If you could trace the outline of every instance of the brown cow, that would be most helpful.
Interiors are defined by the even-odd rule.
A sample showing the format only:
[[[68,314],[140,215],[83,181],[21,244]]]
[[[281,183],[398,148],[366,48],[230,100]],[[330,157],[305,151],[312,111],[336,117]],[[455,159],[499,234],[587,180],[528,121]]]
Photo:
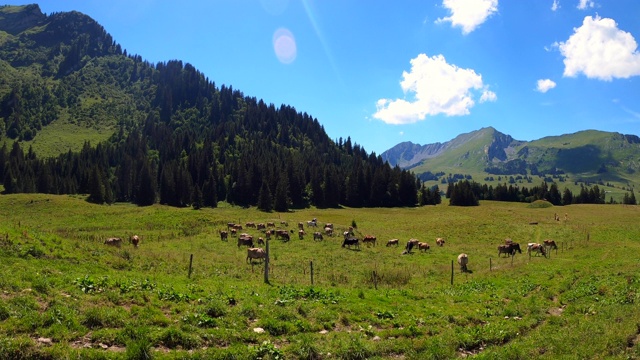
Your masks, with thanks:
[[[122,242],[122,238],[119,238],[115,237],[113,238],[107,238],[104,242],[104,244],[112,246],[121,247]]]
[[[228,231],[222,231],[221,229],[220,234],[221,241],[227,241],[228,239]]]
[[[420,240],[412,238],[407,243],[406,247],[409,252],[411,248],[419,246],[418,245]]]
[[[304,230],[300,230],[298,231],[299,239],[302,240],[304,239],[305,232]]]
[[[260,248],[255,248],[251,247],[247,249],[247,257],[245,261],[250,262],[254,259],[259,259],[262,263],[262,259],[266,259],[266,252],[264,249]]]
[[[376,240],[377,240],[375,236],[370,235],[366,235],[362,240],[363,244],[373,244],[374,247],[376,244]]]
[[[545,247],[558,250],[556,249],[558,248],[554,240],[548,239],[547,239],[543,241]]]
[[[419,251],[421,251],[425,252],[430,249],[430,247],[428,243],[424,242],[418,242],[418,247]]]
[[[253,227],[251,228],[256,228],[256,226],[254,222],[246,222],[245,225],[248,228]]]
[[[546,259],[546,250],[544,246],[544,245],[537,243],[528,243],[527,248],[527,252],[531,257],[531,252],[535,252],[537,254],[542,254]]]
[[[390,241],[389,239],[386,245],[388,247],[393,246],[391,245],[399,246],[399,239],[391,239]]]
[[[266,225],[263,223],[258,223],[256,226],[257,230],[262,230],[266,229]]]
[[[462,253],[458,256],[457,261],[460,266],[461,271],[466,273],[468,271],[467,267],[468,261],[468,255],[464,253]]]
[[[441,247],[444,245],[445,241],[445,239],[443,238],[437,238],[436,240],[436,244]]]
[[[259,246],[260,245],[265,245],[264,239],[261,237],[259,237],[257,242]]]
[[[323,240],[323,236],[322,233],[318,232],[314,232],[313,237],[314,235],[314,240],[319,240],[319,241]]]
[[[241,246],[247,246],[251,248],[255,247],[254,246],[253,241],[253,237],[245,234],[244,234],[238,238],[237,244],[238,248]]]
[[[299,222],[298,225],[298,229],[303,230],[304,230],[304,224],[301,222]]]
[[[273,227],[271,228],[275,227],[275,222],[267,222],[266,226],[269,227]]]
[[[140,240],[139,236],[137,235],[133,235],[132,237],[131,235],[130,241],[133,245],[134,247],[138,247]]]
[[[325,227],[324,230],[328,237],[329,236],[333,236],[333,228],[327,227]]]

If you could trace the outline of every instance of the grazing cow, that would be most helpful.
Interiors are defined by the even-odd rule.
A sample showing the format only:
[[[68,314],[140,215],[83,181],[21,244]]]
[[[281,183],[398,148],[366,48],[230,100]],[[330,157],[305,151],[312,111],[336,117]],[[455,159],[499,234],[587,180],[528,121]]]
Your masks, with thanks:
[[[259,246],[260,245],[265,245],[265,242],[263,238],[261,237],[259,237],[257,242]]]
[[[305,231],[303,230],[299,230],[298,233],[299,239],[302,240],[304,239]]]
[[[360,247],[360,240],[356,238],[345,238],[342,244],[342,247],[348,246],[350,249],[352,245],[359,249]]]
[[[266,226],[269,227],[273,228],[274,226],[275,228],[275,222],[267,222]]]
[[[234,229],[239,230],[243,230],[243,229],[242,225],[238,224],[235,224],[233,227]]]
[[[107,238],[104,242],[104,244],[112,246],[121,247],[122,242],[122,238],[119,238],[115,237],[113,238]]]
[[[466,272],[468,271],[467,267],[468,261],[468,255],[464,253],[462,253],[458,256],[457,261],[458,263],[462,272]]]
[[[256,228],[256,226],[254,222],[248,222],[244,225],[248,228],[253,227],[251,228]]]
[[[417,247],[419,243],[419,240],[417,239],[413,239],[412,237],[407,243],[406,247],[405,247],[408,252],[410,252],[413,247]]]
[[[228,239],[228,231],[222,231],[221,229],[220,233],[221,241],[227,241]]]
[[[281,225],[286,226],[288,226],[288,222],[286,221],[281,221],[281,223],[280,221]]]
[[[334,229],[334,225],[332,223],[328,223],[325,225],[325,229],[327,228]]]
[[[375,236],[370,235],[366,235],[363,239],[362,242],[365,244],[373,244],[374,247],[375,245],[377,240]]]
[[[255,247],[254,246],[253,241],[253,237],[251,236],[245,236],[245,234],[244,234],[238,238],[237,245],[239,249],[241,245],[242,246],[247,246],[251,248]]]
[[[263,223],[258,223],[256,226],[257,230],[264,230],[266,229],[266,225]]]
[[[325,233],[329,236],[333,236],[333,228],[327,227],[324,228]]]
[[[134,247],[138,247],[140,240],[139,236],[137,235],[133,235],[132,237],[131,235],[130,241],[133,245]]]
[[[274,232],[273,230],[268,230],[265,232],[265,236],[267,240],[270,240],[271,236]]]
[[[519,243],[513,243],[513,242],[507,245],[499,245],[498,248],[498,252],[499,258],[502,253],[504,253],[511,256],[515,255],[516,250],[520,253],[522,253]]]
[[[443,238],[437,238],[436,240],[436,244],[441,247],[444,245],[445,241],[445,239]]]
[[[533,252],[537,255],[538,254],[542,254],[546,259],[546,250],[544,246],[544,245],[537,243],[528,243],[527,247],[527,251],[530,257],[532,251]]]
[[[418,242],[418,247],[419,251],[421,251],[425,252],[430,249],[430,246],[425,242]]]
[[[397,246],[395,247],[399,246],[399,239],[390,239],[392,240],[388,240],[386,246],[389,247],[393,245]]]
[[[259,259],[262,263],[262,260],[266,258],[266,252],[264,249],[260,248],[255,248],[251,247],[247,249],[247,257],[245,261],[250,262],[254,259]]]
[[[299,222],[298,225],[298,229],[300,230],[304,230],[304,224],[301,222]]]
[[[310,227],[317,227],[317,223],[315,219],[314,220],[308,221],[307,222],[307,226]]]
[[[229,222],[228,224],[227,222],[227,228],[229,229],[235,227],[235,223],[233,223]]]
[[[235,237],[236,235],[237,237],[237,229],[235,228],[231,228],[231,236]]]
[[[286,241],[290,241],[290,237],[289,233],[285,231],[285,232],[280,235],[283,241],[288,242]]]
[[[543,241],[543,243],[546,248],[555,249],[557,250],[558,248],[554,240],[548,239],[547,239]]]
[[[348,237],[352,234],[350,232],[346,231],[344,232],[343,233],[344,239],[350,238]]]
[[[505,245],[511,245],[513,242],[511,238],[506,238],[505,241]]]
[[[318,240],[319,241],[323,240],[323,236],[322,233],[318,232],[314,232],[313,237],[314,240]]]

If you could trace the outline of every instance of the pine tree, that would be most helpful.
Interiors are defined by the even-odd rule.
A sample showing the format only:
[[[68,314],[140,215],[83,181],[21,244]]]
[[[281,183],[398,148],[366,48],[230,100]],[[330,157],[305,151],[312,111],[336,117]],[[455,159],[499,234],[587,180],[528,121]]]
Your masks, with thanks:
[[[98,167],[96,165],[92,171],[91,179],[89,184],[90,188],[90,192],[89,196],[87,200],[90,202],[97,204],[103,204],[105,201],[105,189],[104,184],[102,180],[102,175]]]
[[[195,186],[194,189],[194,193],[192,197],[193,201],[192,205],[193,209],[197,210],[201,209],[204,205],[204,202],[203,193],[200,188],[201,187]]]
[[[140,174],[140,179],[137,185],[137,190],[135,200],[136,204],[140,206],[145,206],[154,205],[156,198],[156,189],[157,187],[155,178],[152,173],[151,165],[145,162],[142,167]]]
[[[288,184],[286,176],[281,175],[278,182],[276,189],[274,209],[279,212],[285,212],[289,210],[288,202],[289,202],[287,194]]]
[[[263,180],[260,190],[259,194],[258,205],[258,209],[263,210],[261,211],[269,212],[273,210],[273,199],[268,185],[266,180]]]

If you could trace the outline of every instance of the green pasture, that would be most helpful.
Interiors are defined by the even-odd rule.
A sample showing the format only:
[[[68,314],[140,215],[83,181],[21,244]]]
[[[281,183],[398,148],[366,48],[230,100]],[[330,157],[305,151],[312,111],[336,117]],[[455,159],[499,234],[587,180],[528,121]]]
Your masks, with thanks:
[[[461,208],[444,205],[396,209],[307,209],[284,213],[266,213],[224,205],[216,209],[181,209],[161,206],[139,207],[129,204],[102,206],[87,203],[82,196],[23,195],[0,195],[0,351],[6,359],[445,359],[470,356],[494,359],[529,359],[640,358],[640,279],[639,266],[640,210],[635,206],[609,205],[574,205],[563,207],[532,208],[529,204],[483,202],[477,207]],[[218,231],[227,229],[227,223],[275,222],[277,227],[295,231],[288,243],[271,238],[269,284],[264,283],[263,263],[246,261],[246,247],[239,248],[234,237],[222,242]],[[376,235],[377,246],[348,249],[341,247],[341,235],[314,242],[312,232],[331,222],[339,233],[356,223],[356,236]],[[547,258],[526,255],[526,243],[554,239],[560,247]],[[497,248],[507,237],[521,244],[524,252],[513,257],[498,257]],[[402,255],[404,244],[412,237],[431,244],[429,251]],[[452,263],[461,252],[469,254],[469,272],[463,274],[455,263],[452,283]],[[105,238],[120,237],[125,240],[121,248],[104,245]],[[137,249],[126,241],[134,233],[143,239]],[[302,241],[297,236],[297,222],[303,222],[307,233]],[[393,237],[401,240],[399,248],[384,246]],[[307,220],[317,218],[319,228],[307,228]],[[435,246],[436,237],[446,238],[444,247]],[[256,237],[264,236],[259,230],[243,229]]]

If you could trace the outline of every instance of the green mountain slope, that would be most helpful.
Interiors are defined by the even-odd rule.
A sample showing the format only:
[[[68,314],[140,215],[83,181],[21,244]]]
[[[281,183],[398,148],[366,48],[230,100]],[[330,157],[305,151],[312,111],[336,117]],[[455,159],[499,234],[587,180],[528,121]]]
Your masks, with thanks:
[[[460,135],[449,142],[426,145],[422,146],[404,142],[381,154],[382,158],[395,165],[410,169],[418,175],[442,173],[449,174],[469,174],[479,182],[495,182],[498,176],[511,176],[548,178],[578,182],[597,182],[603,184],[609,183],[621,187],[629,187],[639,184],[640,156],[640,140],[639,136],[592,130],[581,131],[576,133],[547,137],[529,142],[516,140],[491,128],[484,128],[477,131]]]
[[[84,14],[71,12],[43,15],[37,5],[0,7],[0,69],[4,70],[0,82],[0,177],[5,193],[89,194],[88,199],[95,203],[132,202],[141,205],[160,203],[174,206],[215,207],[219,200],[242,206],[257,206],[266,211],[312,206],[335,207],[342,205],[358,207],[414,206],[417,202],[417,181],[411,172],[392,167],[347,138],[336,143],[329,138],[318,120],[287,105],[276,106],[244,94],[231,86],[218,87],[190,64],[177,60],[151,64],[138,55],[127,54],[98,23]]]

